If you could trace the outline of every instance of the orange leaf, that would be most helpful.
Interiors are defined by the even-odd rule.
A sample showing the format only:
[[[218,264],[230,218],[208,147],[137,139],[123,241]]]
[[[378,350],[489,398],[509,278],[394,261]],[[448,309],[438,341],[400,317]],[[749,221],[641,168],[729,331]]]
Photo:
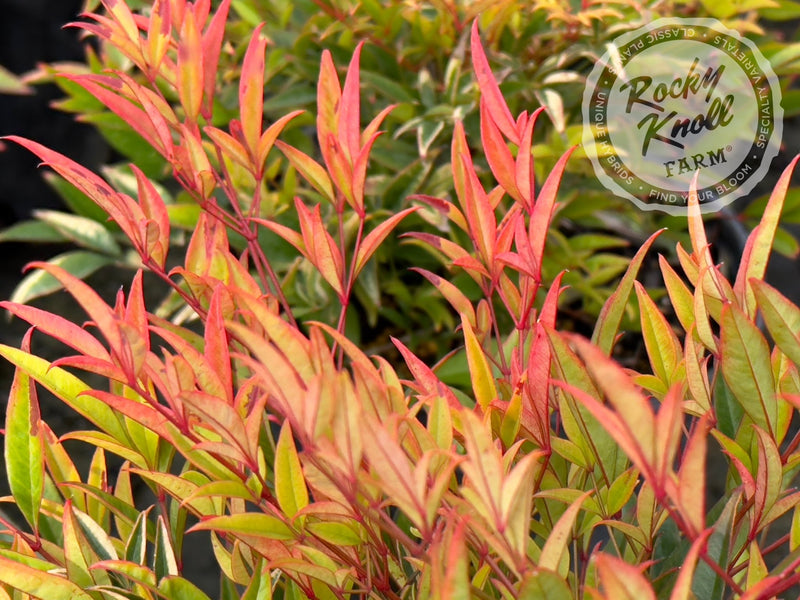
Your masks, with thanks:
[[[373,230],[362,240],[355,258],[353,269],[353,278],[357,277],[360,272],[380,245],[397,225],[407,216],[416,211],[420,207],[413,207],[404,210],[392,216],[379,225]]]
[[[148,32],[148,61],[153,73],[157,73],[168,48],[170,40],[171,28],[170,6],[168,0],[155,0],[151,11]]]
[[[335,196],[332,183],[328,174],[322,166],[306,154],[279,140],[274,143],[284,154],[295,169],[320,193],[331,203],[335,203]]]
[[[196,123],[201,108],[204,85],[204,75],[202,61],[202,46],[200,34],[192,14],[188,18],[184,18],[178,43],[178,89],[181,103],[186,114],[187,121]]]
[[[261,37],[262,24],[256,28],[251,37],[242,65],[241,77],[239,87],[239,99],[241,118],[241,122],[245,140],[254,162],[257,155],[259,142],[262,134],[264,70],[265,66],[264,57],[266,45],[266,40]]]
[[[523,196],[517,186],[515,170],[515,163],[510,150],[498,127],[489,114],[488,101],[485,96],[480,99],[480,115],[481,137],[484,153],[494,176],[507,193],[518,202],[524,202]]]
[[[605,594],[605,598],[616,600],[656,600],[656,596],[648,580],[644,577],[639,569],[612,555],[601,553],[596,558],[598,572]]]
[[[347,72],[340,102],[337,110],[338,134],[340,145],[349,163],[353,166],[359,153],[360,147],[360,72],[359,64],[361,50],[364,42],[360,42],[354,52]]]
[[[217,9],[202,37],[204,94],[205,104],[203,110],[209,121],[212,113],[216,82],[216,77],[221,49],[224,37],[224,32],[231,0],[223,0]]]

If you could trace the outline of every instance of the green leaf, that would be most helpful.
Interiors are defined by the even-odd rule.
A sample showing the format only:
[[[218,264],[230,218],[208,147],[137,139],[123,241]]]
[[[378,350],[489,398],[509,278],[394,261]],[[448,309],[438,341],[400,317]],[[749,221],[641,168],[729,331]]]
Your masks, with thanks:
[[[25,84],[22,80],[10,71],[0,65],[0,93],[5,94],[16,94],[23,95],[30,94],[32,91],[30,87]]]
[[[118,257],[121,253],[121,248],[108,230],[101,224],[94,220],[84,217],[52,210],[38,210],[33,213],[36,218],[46,223],[62,234],[66,238],[80,246],[102,253]]]
[[[275,451],[275,493],[280,507],[288,517],[292,517],[309,503],[309,498],[301,465],[294,441],[290,424],[287,419],[282,427]]]
[[[53,366],[50,362],[19,349],[0,344],[0,355],[26,373],[40,384],[98,427],[116,439],[122,442],[127,441],[127,434],[117,414],[104,403],[84,393],[90,389],[83,381],[62,368]]]
[[[185,579],[174,576],[169,576],[162,579],[159,583],[158,590],[166,598],[173,600],[210,600],[209,597],[193,584]]]
[[[17,367],[8,399],[6,410],[4,450],[5,454],[5,465],[10,489],[17,506],[34,531],[38,531],[39,512],[44,488],[44,462],[42,440],[39,434],[40,415],[38,401],[30,376],[21,369]]]
[[[650,236],[635,254],[617,289],[613,292],[604,305],[599,316],[593,333],[592,342],[600,348],[605,354],[610,354],[632,290],[635,279],[647,253],[650,247],[663,229]]]
[[[285,522],[273,516],[261,513],[239,513],[239,514],[219,516],[203,519],[188,531],[211,530],[223,533],[230,533],[243,538],[249,537],[282,540],[294,539],[296,537],[293,531],[287,526]]]
[[[74,583],[63,577],[36,569],[4,557],[0,557],[0,582],[30,595],[41,600],[93,600],[91,596]]]
[[[771,286],[761,280],[754,279],[750,281],[759,308],[769,331],[776,344],[796,365],[800,365],[800,339],[797,334],[800,330],[800,308]]]
[[[98,222],[108,224],[108,214],[86,195],[58,174],[49,170],[43,176],[46,182],[61,198],[71,212],[77,215],[89,218]],[[111,227],[116,227],[116,224],[112,224]]]
[[[47,262],[59,266],[76,277],[82,279],[87,277],[102,267],[113,263],[113,258],[86,251],[71,251],[60,255]],[[24,304],[35,298],[47,295],[63,288],[62,284],[46,271],[37,269],[25,277],[15,289],[9,301]]]
[[[743,409],[756,424],[771,433],[775,432],[777,417],[777,401],[768,345],[760,331],[741,310],[732,305],[725,305],[722,310],[720,341],[722,350],[721,363],[723,375],[731,390]]]
[[[737,492],[730,497],[714,527],[714,530],[708,541],[706,552],[709,558],[725,569],[730,561],[732,530],[741,494]],[[700,560],[692,584],[692,591],[696,598],[706,600],[724,600],[726,586],[724,582],[709,565]]]
[[[45,222],[37,220],[28,220],[16,224],[0,232],[0,242],[50,243],[61,243],[67,241],[67,238],[53,227]]]
[[[552,600],[571,600],[573,596],[568,585],[565,580],[553,572],[539,569],[525,578],[516,597],[519,600],[539,600],[543,599]]]
[[[483,349],[475,334],[473,329],[466,315],[462,315],[462,323],[466,347],[467,358],[472,381],[472,386],[476,401],[483,410],[487,410],[489,406],[498,396],[492,371]]]
[[[177,576],[179,573],[176,555],[170,535],[169,530],[163,515],[159,515],[157,522],[156,530],[155,547],[153,561],[153,569],[159,581],[168,576]]]

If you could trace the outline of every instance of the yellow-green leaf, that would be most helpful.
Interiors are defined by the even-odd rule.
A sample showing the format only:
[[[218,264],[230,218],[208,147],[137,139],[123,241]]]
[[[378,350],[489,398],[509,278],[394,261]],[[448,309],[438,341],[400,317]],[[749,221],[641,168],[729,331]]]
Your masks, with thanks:
[[[466,347],[467,357],[475,398],[478,404],[483,410],[487,410],[489,406],[497,397],[497,392],[491,367],[467,317],[462,315],[462,323]]]
[[[309,498],[301,465],[293,437],[292,431],[288,421],[284,421],[275,450],[275,493],[280,507],[288,517],[292,517],[309,503]]]

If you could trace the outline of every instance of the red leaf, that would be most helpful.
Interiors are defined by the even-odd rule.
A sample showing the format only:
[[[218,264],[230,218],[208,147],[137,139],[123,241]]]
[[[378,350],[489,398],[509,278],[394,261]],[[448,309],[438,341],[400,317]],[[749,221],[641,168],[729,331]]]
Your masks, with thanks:
[[[423,395],[430,397],[435,397],[440,396],[447,400],[449,406],[454,409],[460,410],[461,406],[454,394],[446,385],[442,383],[432,370],[425,364],[399,340],[392,338],[392,342],[398,349],[402,355],[414,379],[412,386]]]
[[[527,123],[518,151],[515,167],[515,172],[516,184],[523,199],[523,205],[529,213],[532,208],[535,196],[534,168],[532,152],[532,141],[533,131],[538,116],[545,108],[540,106],[530,117]]]
[[[213,293],[207,315],[204,335],[205,343],[204,354],[212,370],[219,376],[228,402],[233,404],[233,383],[227,334],[224,326],[221,303],[221,296],[223,292],[222,286],[217,286]]]
[[[153,244],[148,244],[148,236],[144,233],[140,234],[142,238],[146,255],[153,259],[159,266],[164,267],[169,246],[170,222],[165,203],[152,183],[135,164],[129,165],[137,179],[139,201],[145,216],[157,225],[157,239]]]
[[[554,210],[557,193],[568,159],[578,146],[573,146],[560,157],[545,181],[536,199],[532,213],[529,228],[529,238],[533,252],[537,258],[537,273],[541,273],[541,265],[547,234]]]
[[[474,19],[472,27],[471,36],[471,48],[473,68],[483,97],[485,97],[490,115],[503,134],[513,143],[519,146],[520,140],[514,120],[490,68],[480,40],[478,29],[478,20]]]

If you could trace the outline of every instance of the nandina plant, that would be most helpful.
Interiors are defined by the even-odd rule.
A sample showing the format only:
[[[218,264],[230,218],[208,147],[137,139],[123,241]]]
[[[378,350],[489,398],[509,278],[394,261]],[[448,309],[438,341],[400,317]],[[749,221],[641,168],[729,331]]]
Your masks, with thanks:
[[[792,487],[800,459],[800,437],[790,426],[800,399],[800,309],[763,280],[794,162],[779,180],[731,284],[712,260],[694,192],[689,207],[690,249],[677,248],[678,266],[661,259],[666,294],[677,318],[671,323],[636,277],[658,231],[641,247],[600,315],[591,340],[557,330],[561,275],[549,282],[543,275],[543,256],[569,151],[539,185],[535,181],[531,148],[539,111],[514,116],[504,100],[473,24],[469,43],[474,74],[480,88],[480,146],[495,181],[479,179],[464,127],[456,122],[450,151],[454,198],[416,198],[443,213],[465,243],[423,232],[412,235],[473,281],[462,289],[442,273],[417,269],[457,313],[470,380],[461,387],[446,386],[431,366],[395,338],[401,361],[366,355],[348,336],[354,285],[379,247],[417,206],[387,216],[368,211],[370,150],[389,107],[361,126],[359,45],[342,82],[330,54],[324,54],[318,75],[316,129],[321,161],[277,138],[294,112],[264,128],[262,82],[266,45],[257,28],[243,56],[239,116],[224,130],[213,125],[218,61],[229,3],[156,1],[147,13],[133,14],[124,2],[110,0],[85,28],[116,46],[143,73],[145,84],[121,74],[69,76],[132,126],[172,167],[175,181],[201,208],[201,216],[183,257],[172,256],[168,209],[158,188],[134,165],[135,193],[125,192],[67,158],[27,139],[14,138],[91,199],[115,222],[140,256],[142,269],[111,304],[66,270],[47,262],[31,265],[62,284],[89,316],[85,326],[25,304],[5,302],[2,307],[33,326],[19,349],[0,345],[0,354],[17,367],[6,412],[5,459],[12,501],[26,524],[4,520],[0,565],[0,593],[12,599],[206,598],[183,574],[182,551],[194,536],[210,536],[225,598],[670,598],[772,598],[800,583],[800,495]],[[341,309],[331,323],[306,321],[293,308],[258,236],[263,230],[289,242],[299,263],[333,291]],[[260,209],[265,164],[270,153],[280,151],[316,192],[294,201],[295,228],[276,222]],[[202,327],[183,326],[151,313],[144,300],[144,269],[172,288]],[[637,305],[649,366],[639,373],[611,359],[624,312]],[[55,436],[38,409],[37,386],[46,389],[91,423],[94,428]],[[726,456],[726,488],[714,507],[706,505],[708,443],[716,444]],[[63,342],[71,350],[51,363],[34,353],[34,330]],[[80,473],[65,446],[75,440],[96,448],[88,475]],[[142,485],[153,491],[149,505],[133,492]],[[244,251],[233,251],[232,235],[244,239]],[[119,469],[108,466],[111,453],[124,461]],[[174,111],[164,99],[180,98]]]

